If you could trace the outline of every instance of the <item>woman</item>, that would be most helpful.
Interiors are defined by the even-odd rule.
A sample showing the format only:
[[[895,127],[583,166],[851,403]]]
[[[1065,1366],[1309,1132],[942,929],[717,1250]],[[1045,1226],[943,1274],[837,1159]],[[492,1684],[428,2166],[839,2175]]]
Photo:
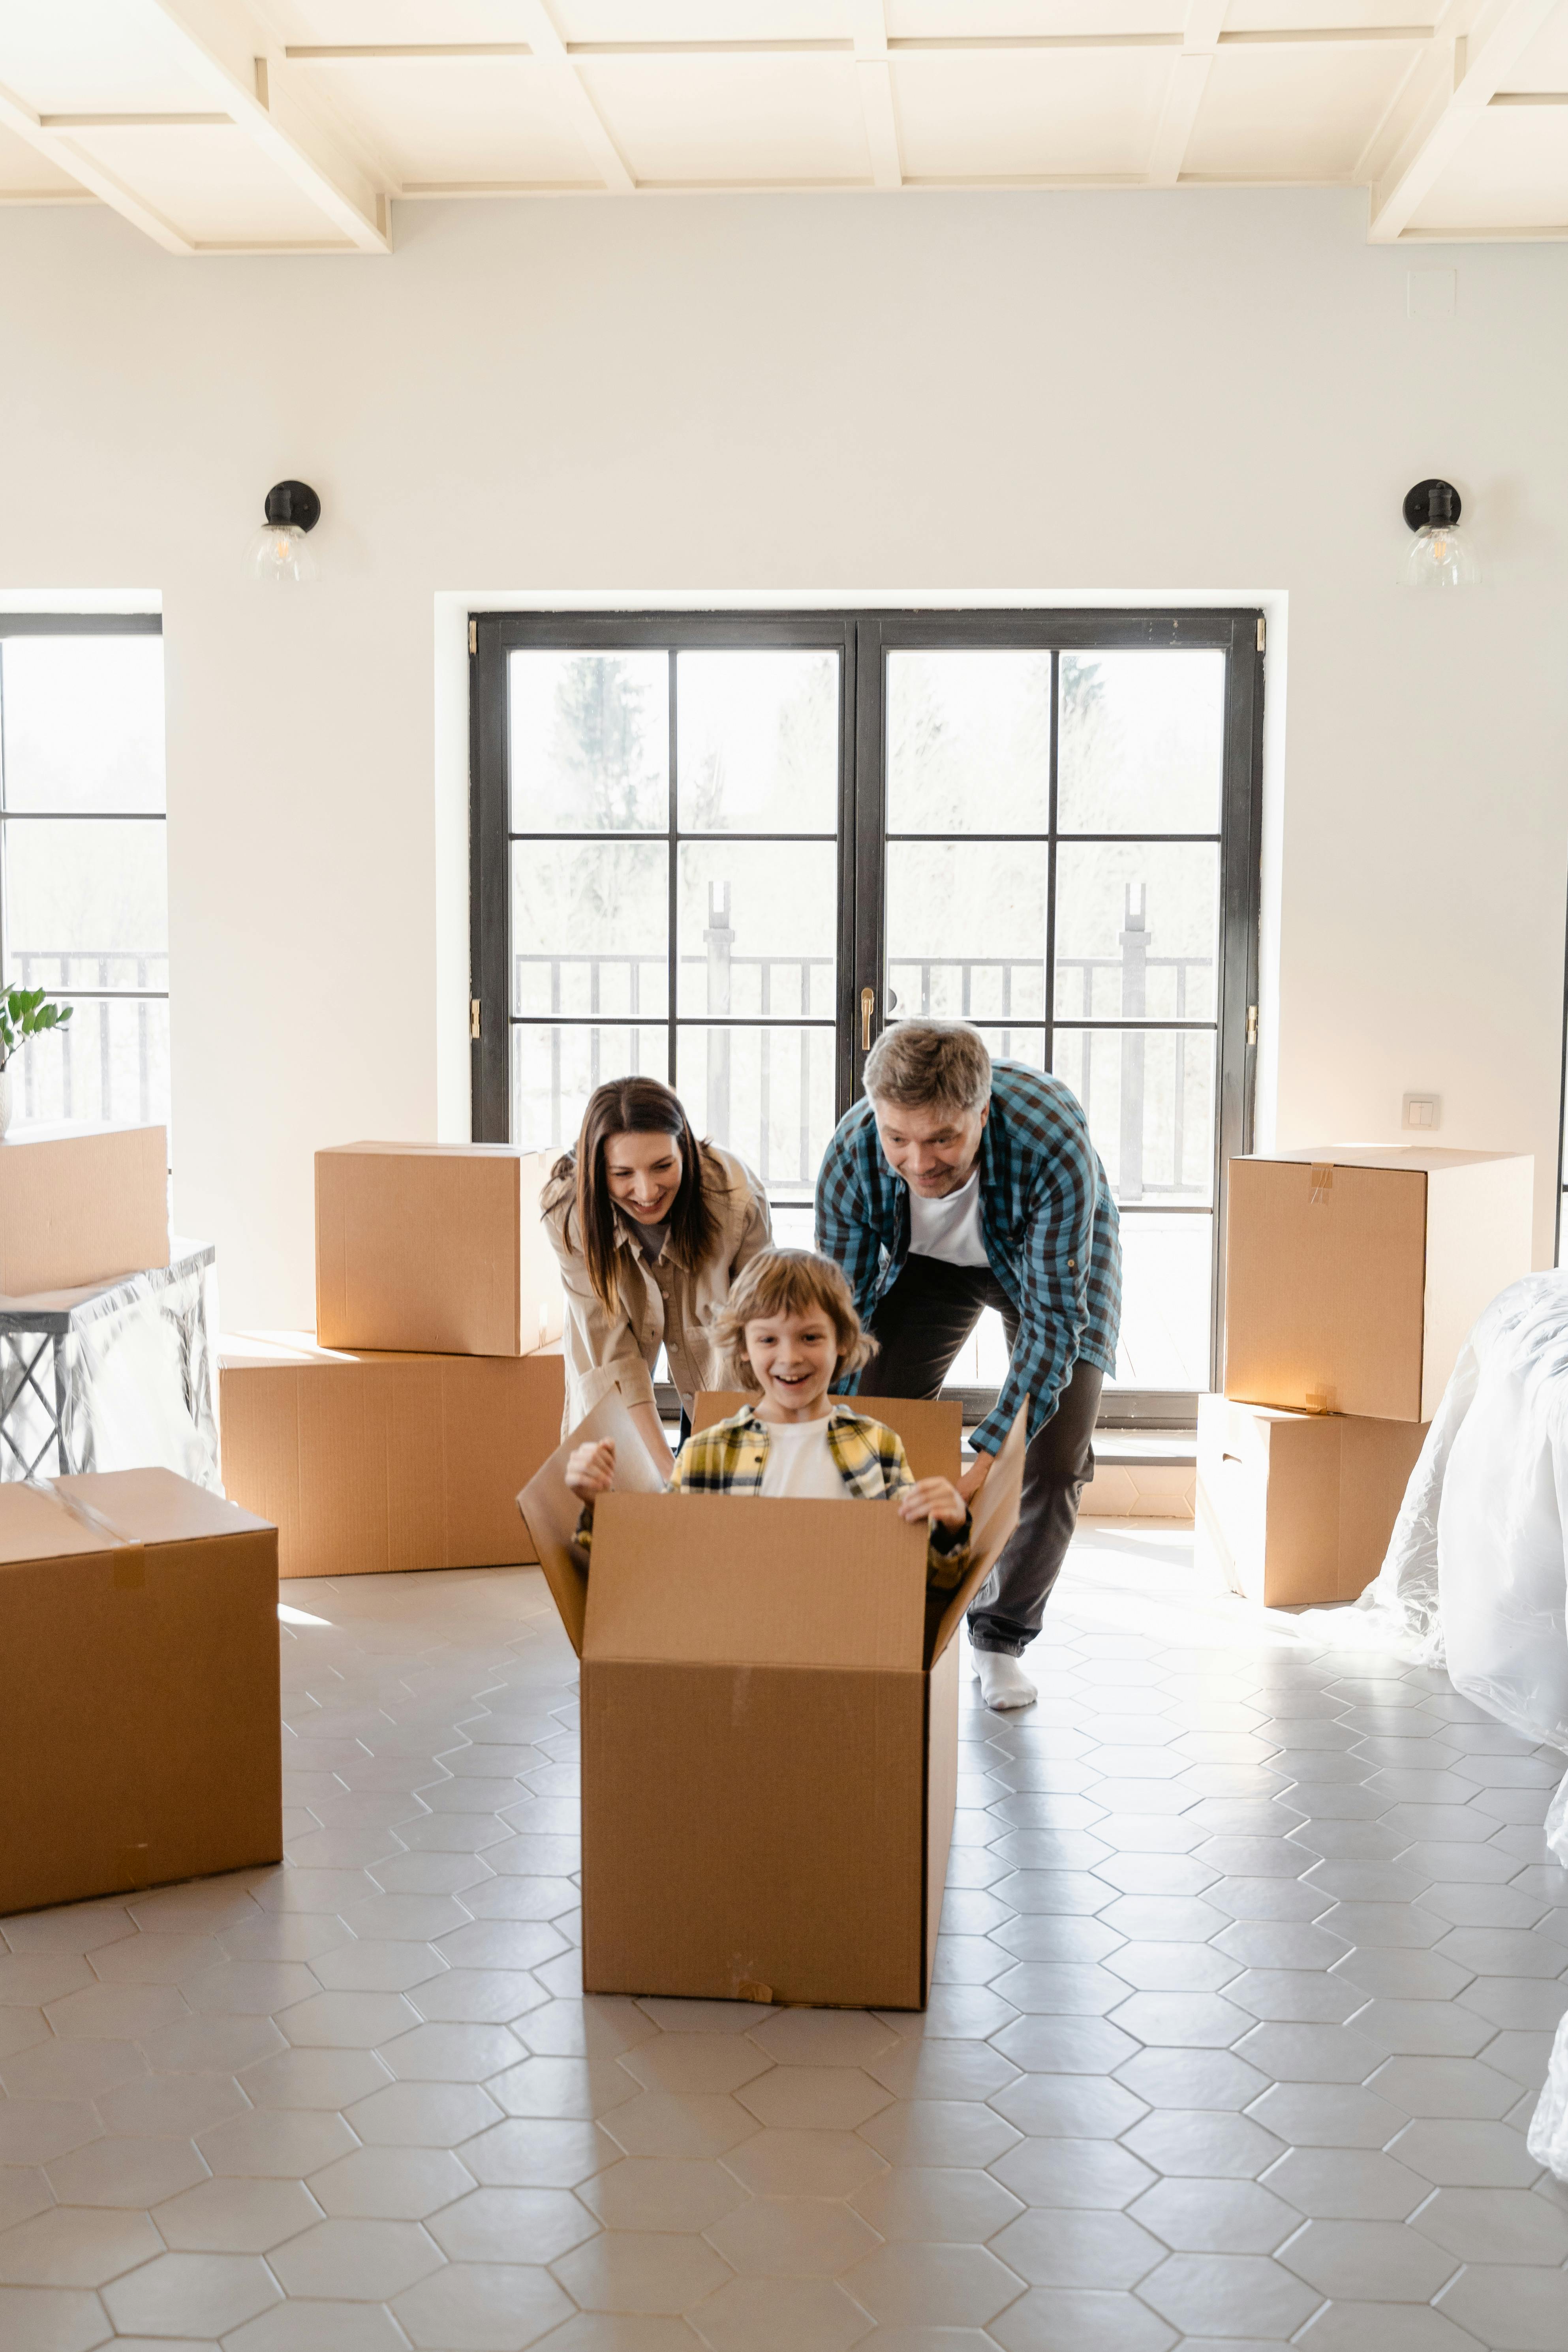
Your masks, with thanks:
[[[651,1077],[628,1077],[600,1086],[586,1107],[576,1150],[558,1160],[542,1197],[542,1214],[561,1262],[565,1297],[566,1433],[604,1397],[618,1391],[655,1463],[667,1477],[674,1465],[654,1402],[653,1371],[662,1344],[683,1409],[683,1435],[699,1390],[721,1385],[720,1354],[710,1328],[741,1270],[771,1243],[770,1215],[761,1183],[737,1157],[695,1139],[678,1096]]]

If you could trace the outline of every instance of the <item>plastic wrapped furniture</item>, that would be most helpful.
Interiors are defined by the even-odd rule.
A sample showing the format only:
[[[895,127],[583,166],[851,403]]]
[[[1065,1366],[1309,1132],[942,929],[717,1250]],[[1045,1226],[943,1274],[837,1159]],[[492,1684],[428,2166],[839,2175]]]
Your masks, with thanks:
[[[1387,1646],[1447,1668],[1454,1687],[1525,1738],[1568,1752],[1568,1273],[1533,1274],[1507,1287],[1487,1308],[1464,1346],[1414,1471],[1380,1576],[1350,1611],[1311,1613],[1310,1633],[1335,1643]],[[1562,2179],[1568,2179],[1568,2022],[1559,2025],[1547,2080],[1527,2138],[1531,2155]],[[1568,1867],[1568,1777],[1565,1773],[1547,1814],[1545,1832],[1550,1853]]]
[[[168,1267],[134,1273],[90,1288],[0,1300],[0,1481],[160,1465],[221,1495],[216,1387],[215,1251],[211,1244],[175,1241]]]

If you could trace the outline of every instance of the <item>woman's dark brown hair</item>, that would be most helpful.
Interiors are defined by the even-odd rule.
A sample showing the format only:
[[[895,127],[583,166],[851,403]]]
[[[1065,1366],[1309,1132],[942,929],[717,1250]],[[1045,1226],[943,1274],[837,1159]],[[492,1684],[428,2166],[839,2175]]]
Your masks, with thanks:
[[[706,1189],[717,1171],[707,1163],[678,1096],[668,1087],[650,1077],[634,1076],[606,1082],[596,1089],[586,1105],[575,1154],[563,1155],[552,1172],[555,1179],[574,1181],[578,1240],[592,1289],[612,1313],[618,1303],[616,1210],[605,1176],[605,1150],[609,1138],[621,1133],[658,1134],[674,1138],[682,1160],[681,1180],[668,1219],[668,1239],[686,1265],[696,1269],[715,1245],[718,1222]]]

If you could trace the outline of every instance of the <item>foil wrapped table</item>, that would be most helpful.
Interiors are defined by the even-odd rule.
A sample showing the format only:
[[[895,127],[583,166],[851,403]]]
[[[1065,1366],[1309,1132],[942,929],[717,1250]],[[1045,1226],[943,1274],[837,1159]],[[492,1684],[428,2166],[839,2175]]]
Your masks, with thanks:
[[[0,1481],[46,1477],[146,1466],[163,1466],[221,1494],[217,1412],[216,1254],[211,1244],[174,1240],[168,1266],[128,1274],[90,1287],[22,1297],[0,1297]]]

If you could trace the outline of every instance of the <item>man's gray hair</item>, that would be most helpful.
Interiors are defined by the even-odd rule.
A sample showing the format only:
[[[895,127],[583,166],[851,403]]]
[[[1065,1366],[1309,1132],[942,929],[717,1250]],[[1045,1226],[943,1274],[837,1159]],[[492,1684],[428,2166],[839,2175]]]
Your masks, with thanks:
[[[984,1109],[991,1092],[991,1061],[984,1040],[973,1027],[960,1021],[903,1021],[884,1028],[865,1062],[864,1085],[867,1096],[910,1108],[938,1103],[969,1113]]]

